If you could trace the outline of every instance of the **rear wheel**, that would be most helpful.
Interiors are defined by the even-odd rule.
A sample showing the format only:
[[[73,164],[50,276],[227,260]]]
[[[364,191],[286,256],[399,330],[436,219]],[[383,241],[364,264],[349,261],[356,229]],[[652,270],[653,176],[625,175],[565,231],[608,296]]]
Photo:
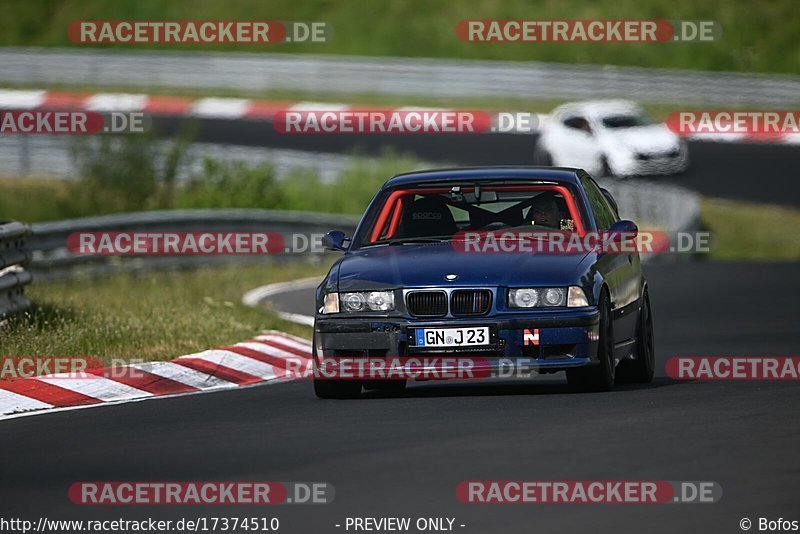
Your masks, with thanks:
[[[569,385],[577,389],[587,391],[608,391],[612,389],[615,377],[615,369],[613,351],[614,347],[613,326],[610,303],[607,293],[602,291],[599,304],[600,316],[598,348],[599,365],[594,366],[567,370],[567,378]]]
[[[655,360],[653,323],[648,292],[645,290],[637,329],[636,342],[637,351],[635,360],[628,360],[621,362],[617,371],[617,382],[646,383],[651,382],[654,374]]]

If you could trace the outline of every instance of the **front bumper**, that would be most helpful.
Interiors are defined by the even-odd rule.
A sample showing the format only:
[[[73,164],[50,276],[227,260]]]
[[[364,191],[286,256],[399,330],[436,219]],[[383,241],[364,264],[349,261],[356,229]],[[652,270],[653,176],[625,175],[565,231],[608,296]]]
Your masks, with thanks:
[[[620,165],[619,174],[626,176],[643,176],[668,175],[677,174],[683,172],[687,169],[689,163],[688,158],[688,152],[684,146],[680,149],[678,154],[674,156],[666,156],[656,155],[650,156],[646,159],[632,158],[628,159],[624,164]]]
[[[464,357],[471,358],[495,369],[510,362],[535,367],[540,372],[551,372],[598,363],[597,356],[597,342],[599,330],[599,313],[595,307],[564,311],[546,311],[526,313],[510,313],[494,316],[433,320],[403,318],[367,317],[317,316],[314,328],[315,358],[318,364],[321,358],[349,358]],[[413,343],[416,328],[451,328],[460,326],[488,326],[490,330],[490,345],[484,347],[420,348]],[[537,340],[532,341],[531,336],[535,331]]]

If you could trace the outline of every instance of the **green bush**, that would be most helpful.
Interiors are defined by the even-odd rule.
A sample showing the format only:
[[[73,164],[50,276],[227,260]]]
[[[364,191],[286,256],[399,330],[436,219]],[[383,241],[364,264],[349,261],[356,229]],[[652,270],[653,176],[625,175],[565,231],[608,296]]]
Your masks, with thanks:
[[[274,168],[270,165],[249,166],[241,162],[222,162],[206,158],[203,162],[203,172],[190,178],[188,183],[176,189],[174,207],[179,208],[277,208],[283,204],[282,190],[276,180]]]
[[[157,182],[154,144],[145,136],[99,136],[91,139],[82,139],[72,145],[72,155],[75,160],[81,177],[71,188],[74,203],[87,212],[96,214],[143,210],[149,206],[157,190]]]
[[[77,143],[72,148],[80,176],[74,181],[37,179],[33,178],[0,180],[0,212],[2,216],[32,222],[155,209],[229,208],[252,208],[313,211],[336,213],[361,214],[379,187],[392,175],[420,168],[417,160],[388,151],[376,159],[353,154],[350,164],[334,182],[324,181],[314,170],[298,167],[279,179],[273,166],[268,164],[256,165],[205,158],[199,166],[201,170],[189,174],[189,178],[179,183],[178,178],[184,170],[198,167],[187,150],[188,142],[182,138],[169,142],[158,142],[147,136],[103,137]]]
[[[306,170],[299,170],[289,174],[280,184],[284,194],[284,209],[315,211],[335,213],[362,214],[377,190],[387,179],[396,174],[418,169],[420,165],[419,161],[407,156],[402,156],[388,150],[377,159],[370,159],[356,155],[352,157],[350,164],[336,182],[324,182],[316,175]]]
[[[174,205],[173,199],[177,176],[188,159],[189,133],[183,133],[170,142],[158,143],[151,135],[103,135],[91,138],[77,138],[71,145],[71,154],[78,170],[79,179],[71,183],[69,188],[74,210],[79,213],[97,214],[136,211],[158,208],[166,209]]]

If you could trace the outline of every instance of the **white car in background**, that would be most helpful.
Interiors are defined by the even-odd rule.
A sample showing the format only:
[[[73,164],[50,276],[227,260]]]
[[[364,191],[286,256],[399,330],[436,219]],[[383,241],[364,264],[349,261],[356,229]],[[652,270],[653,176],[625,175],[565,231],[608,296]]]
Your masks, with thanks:
[[[676,174],[684,171],[688,165],[687,144],[663,123],[655,123],[638,104],[628,101],[616,100],[612,101],[590,101],[565,104],[556,108],[542,124],[534,155],[536,164],[581,168],[596,176],[624,176]]]

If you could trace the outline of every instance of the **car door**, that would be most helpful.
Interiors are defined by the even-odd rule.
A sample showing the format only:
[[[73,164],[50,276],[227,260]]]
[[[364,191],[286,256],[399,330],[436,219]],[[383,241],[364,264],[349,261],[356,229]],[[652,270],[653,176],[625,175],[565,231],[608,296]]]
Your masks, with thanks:
[[[614,336],[617,343],[630,339],[635,331],[635,304],[639,295],[640,276],[636,276],[640,269],[638,253],[604,253],[598,259],[598,267],[605,277],[611,299],[612,313],[614,317]],[[599,232],[607,231],[619,218],[594,180],[586,175],[581,178],[597,228]]]

